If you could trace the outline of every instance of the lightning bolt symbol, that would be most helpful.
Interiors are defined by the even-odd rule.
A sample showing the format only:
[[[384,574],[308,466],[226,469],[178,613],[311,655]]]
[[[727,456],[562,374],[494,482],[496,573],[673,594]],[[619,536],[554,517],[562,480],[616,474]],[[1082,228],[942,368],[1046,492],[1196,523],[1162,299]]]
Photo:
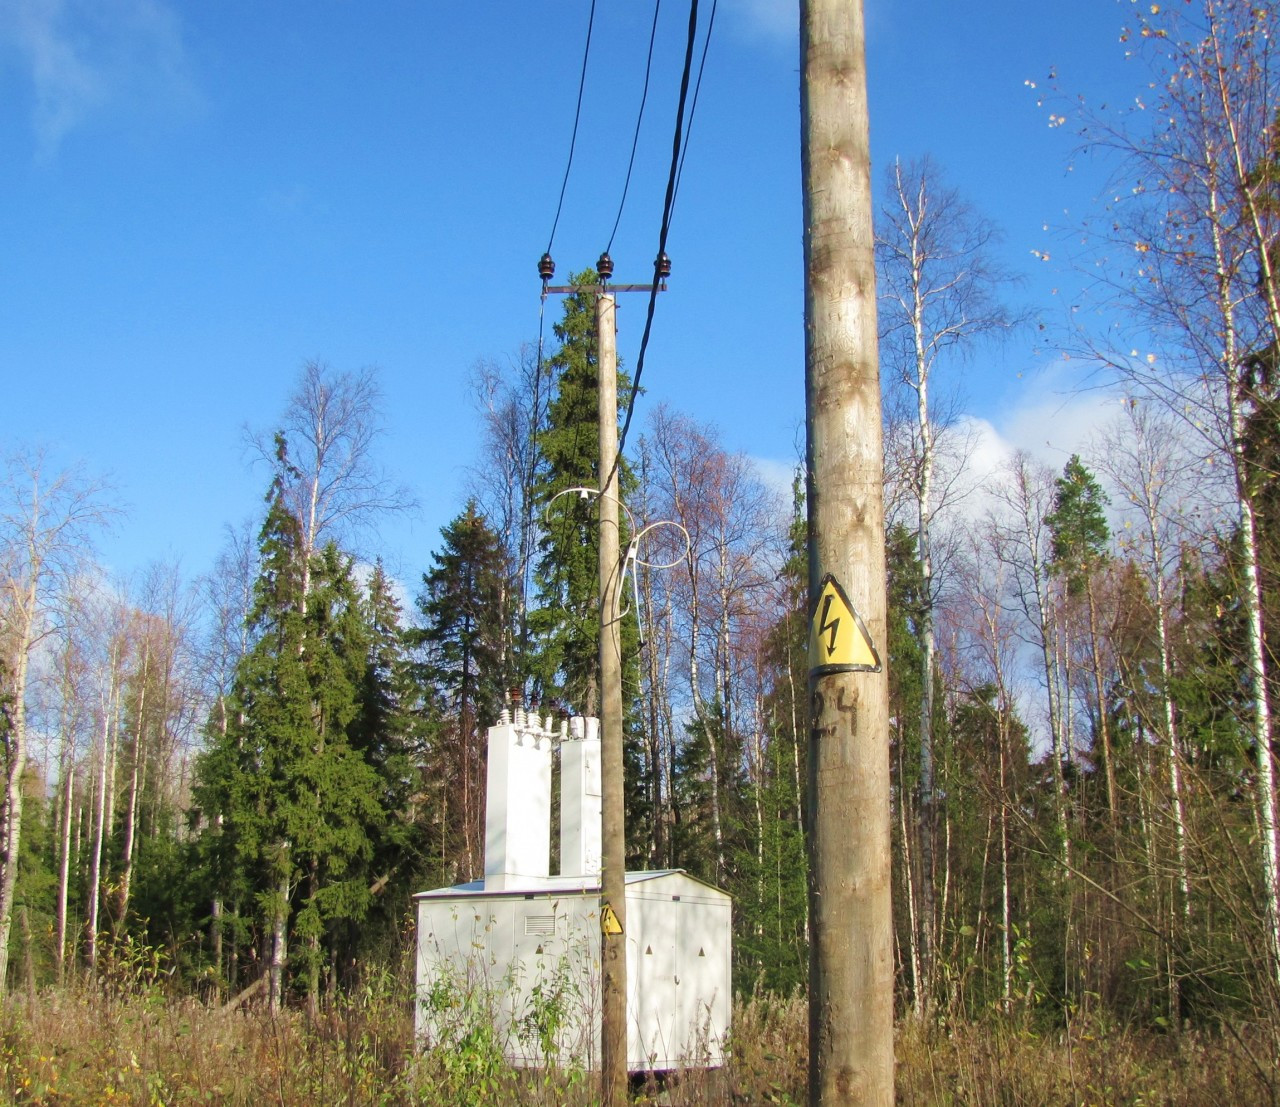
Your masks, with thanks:
[[[819,635],[829,632],[829,638],[827,644],[828,657],[835,652],[835,645],[840,618],[837,617],[828,621],[831,608],[835,597],[829,594],[824,599],[819,629]]]

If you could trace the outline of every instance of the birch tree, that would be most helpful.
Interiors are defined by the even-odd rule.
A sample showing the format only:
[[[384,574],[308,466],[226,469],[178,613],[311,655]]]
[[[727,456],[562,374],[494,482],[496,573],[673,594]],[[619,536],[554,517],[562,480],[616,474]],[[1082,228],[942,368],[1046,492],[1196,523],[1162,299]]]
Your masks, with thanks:
[[[919,852],[918,931],[922,977],[914,995],[917,1013],[923,1013],[932,989],[937,921],[934,904],[935,758],[933,726],[936,682],[935,609],[940,581],[935,578],[935,520],[954,488],[938,464],[956,445],[945,399],[940,399],[938,373],[961,366],[982,340],[1008,330],[1015,320],[999,296],[1011,277],[993,260],[998,231],[943,183],[940,170],[928,158],[912,163],[894,162],[887,176],[887,197],[875,226],[882,372],[891,385],[910,394],[914,418],[904,427],[910,450],[901,469],[914,511],[916,551],[921,566],[924,599],[920,622],[922,692],[919,723],[919,793],[917,843]],[[962,468],[953,458],[951,481]]]
[[[263,532],[263,551],[272,535],[281,536],[274,555],[292,560],[292,566],[279,565],[268,574],[278,580],[296,574],[296,618],[305,626],[312,593],[312,575],[325,542],[354,538],[385,512],[409,508],[409,493],[393,484],[376,462],[373,449],[380,430],[380,392],[372,369],[343,374],[315,361],[306,363],[275,434],[250,434],[249,447],[273,469],[268,520]],[[286,835],[268,846],[275,868],[271,906],[270,1003],[279,1006],[287,951],[287,920],[294,879],[294,844]],[[287,690],[290,695],[311,695],[311,704],[291,703],[283,710],[292,720],[278,732],[285,749],[271,752],[287,761],[300,718],[308,714],[319,727],[325,711],[316,692],[299,679]],[[303,651],[303,639],[299,635],[277,634],[273,646]],[[335,766],[344,752],[333,744],[327,762]],[[309,993],[314,999],[315,979]]]
[[[1208,451],[1231,472],[1245,581],[1242,593],[1247,625],[1260,864],[1265,892],[1265,930],[1272,982],[1280,989],[1280,832],[1278,828],[1270,669],[1264,633],[1259,524],[1245,430],[1257,400],[1250,386],[1250,367],[1280,350],[1279,207],[1275,173],[1276,105],[1280,98],[1280,15],[1273,6],[1198,0],[1194,3],[1138,10],[1126,36],[1152,71],[1151,93],[1138,98],[1135,115],[1119,124],[1090,120],[1085,141],[1120,155],[1119,183],[1099,237],[1112,253],[1106,260],[1107,284],[1115,303],[1136,320],[1133,344],[1099,351],[1130,385],[1166,403],[1201,435]]]
[[[282,507],[296,520],[300,539],[298,554],[301,566],[303,602],[309,593],[312,560],[326,539],[351,541],[362,534],[383,512],[405,510],[413,505],[408,491],[396,485],[377,464],[374,447],[381,432],[381,393],[373,369],[342,373],[318,361],[306,362],[283,415],[273,433],[251,432],[246,437],[252,454],[271,469]]]
[[[1186,797],[1184,791],[1184,755],[1174,694],[1174,612],[1178,568],[1185,542],[1193,538],[1189,525],[1201,498],[1195,487],[1202,467],[1186,452],[1179,426],[1164,406],[1128,400],[1117,423],[1105,431],[1099,451],[1100,466],[1125,502],[1136,527],[1124,532],[1125,541],[1146,581],[1153,607],[1157,646],[1158,678],[1156,717],[1149,721],[1163,739],[1169,812],[1173,818],[1180,913],[1188,921],[1192,910],[1187,855]]]
[[[75,470],[53,470],[41,453],[17,453],[5,461],[0,493],[0,644],[3,648],[10,720],[2,741],[4,780],[3,809],[0,824],[0,996],[5,990],[23,812],[23,783],[28,757],[27,701],[29,676],[34,653],[59,625],[66,583],[90,554],[91,543],[113,513],[103,486]]]
[[[527,656],[531,647],[528,622],[534,565],[542,531],[540,504],[535,492],[545,473],[545,458],[539,447],[540,436],[547,430],[549,405],[553,392],[551,374],[528,350],[524,350],[507,368],[486,362],[476,365],[472,375],[473,397],[481,419],[482,436],[481,459],[471,472],[470,486],[478,508],[502,541],[508,565],[512,622],[509,669],[523,679],[528,670]]]

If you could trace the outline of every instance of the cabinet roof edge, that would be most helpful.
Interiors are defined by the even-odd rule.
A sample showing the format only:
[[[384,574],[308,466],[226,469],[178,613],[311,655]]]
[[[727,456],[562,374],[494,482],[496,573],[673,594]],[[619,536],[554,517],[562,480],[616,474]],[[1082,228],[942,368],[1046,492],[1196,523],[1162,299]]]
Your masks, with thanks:
[[[600,894],[600,881],[585,881],[581,878],[566,878],[552,877],[535,885],[500,890],[486,889],[484,879],[415,893],[410,898],[417,900],[456,897],[478,897],[522,899],[529,897],[539,898],[556,895],[577,895]],[[728,892],[682,869],[632,871],[625,874],[625,884],[629,886],[676,876],[685,878],[711,891],[732,899]]]

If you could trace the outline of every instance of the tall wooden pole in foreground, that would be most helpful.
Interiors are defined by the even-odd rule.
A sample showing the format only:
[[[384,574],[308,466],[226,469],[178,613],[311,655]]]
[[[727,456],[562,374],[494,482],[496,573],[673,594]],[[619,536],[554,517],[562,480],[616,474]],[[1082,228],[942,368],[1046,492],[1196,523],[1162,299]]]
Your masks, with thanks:
[[[596,295],[598,394],[598,424],[601,484],[599,499],[599,575],[601,620],[599,645],[602,794],[602,877],[601,886],[602,976],[602,1104],[606,1107],[621,1107],[628,1099],[627,1072],[625,893],[625,844],[623,766],[623,737],[619,603],[621,567],[619,555],[619,466],[616,462],[618,434],[616,389],[617,381],[615,299],[602,284]]]
[[[809,680],[812,720],[809,749],[810,969],[810,1105],[891,1105],[894,1100],[887,676],[879,660],[887,642],[881,428],[863,10],[862,0],[801,0],[807,446],[810,630]]]

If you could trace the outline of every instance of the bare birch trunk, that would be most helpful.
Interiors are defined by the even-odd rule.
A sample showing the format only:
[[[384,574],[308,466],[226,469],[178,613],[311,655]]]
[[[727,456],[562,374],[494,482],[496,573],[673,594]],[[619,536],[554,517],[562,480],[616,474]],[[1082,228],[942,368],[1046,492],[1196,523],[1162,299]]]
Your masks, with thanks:
[[[123,928],[128,910],[134,855],[134,838],[143,744],[145,731],[146,692],[150,655],[150,642],[144,637],[142,663],[137,708],[137,717],[134,733],[134,746],[123,831],[124,837],[122,848],[122,869],[118,891],[116,929]]]
[[[689,607],[690,625],[689,640],[690,688],[695,717],[708,743],[709,752],[713,837],[716,848],[716,882],[721,881],[724,865],[723,840],[721,824],[719,752],[714,729],[716,723],[708,715],[699,684],[700,672],[698,653],[698,642],[701,626],[701,614],[697,582],[697,571],[691,548],[687,561],[691,587],[691,597]],[[715,676],[718,685],[719,668],[717,664]]]
[[[65,766],[62,790],[62,809],[60,813],[60,842],[59,871],[56,914],[56,933],[55,962],[59,987],[65,984],[65,976],[67,945],[69,880],[72,839],[72,808],[74,788],[74,762]]]
[[[1099,732],[1105,767],[1105,779],[1110,827],[1113,838],[1112,849],[1116,848],[1115,836],[1118,831],[1119,820],[1116,777],[1102,671],[1101,651],[1097,623],[1093,577],[1091,573],[1086,582],[1086,596],[1095,693],[1097,706]]]
[[[287,923],[290,888],[288,874],[288,846],[282,843],[278,846],[282,853],[281,867],[285,871],[279,878],[274,892],[271,916],[270,945],[268,969],[268,1006],[273,1013],[281,1010],[283,999],[284,970],[287,959]]]
[[[1215,219],[1212,226],[1215,257],[1218,262],[1219,297],[1225,319],[1223,361],[1226,378],[1226,401],[1246,585],[1242,591],[1247,619],[1248,659],[1254,722],[1254,743],[1257,766],[1256,801],[1266,909],[1265,930],[1272,984],[1280,990],[1280,834],[1278,830],[1274,757],[1272,749],[1271,714],[1267,650],[1262,619],[1263,602],[1256,517],[1248,482],[1249,461],[1245,454],[1245,424],[1238,367],[1243,353],[1238,349],[1231,296],[1231,283],[1221,229]],[[1213,191],[1209,210],[1219,216],[1217,193]]]
[[[89,882],[89,899],[86,920],[87,963],[92,970],[97,964],[99,907],[106,823],[111,809],[107,799],[110,788],[109,776],[114,762],[113,752],[116,715],[118,708],[118,667],[120,642],[113,637],[110,648],[107,692],[102,701],[102,721],[98,771],[95,793],[95,808],[92,826],[93,842],[91,848]]]
[[[998,727],[999,755],[1000,821],[1001,915],[1001,951],[1003,1007],[1006,1013],[1011,1009],[1012,967],[1012,928],[1009,865],[1009,849],[1008,830],[1009,806],[1007,772],[1008,740],[1006,716],[1001,695]]]
[[[17,603],[18,638],[13,666],[13,697],[11,711],[11,723],[5,745],[6,776],[3,815],[3,865],[0,869],[0,997],[6,995],[10,937],[19,859],[27,752],[26,713],[26,690],[30,656],[34,641],[39,569],[34,567]]]

